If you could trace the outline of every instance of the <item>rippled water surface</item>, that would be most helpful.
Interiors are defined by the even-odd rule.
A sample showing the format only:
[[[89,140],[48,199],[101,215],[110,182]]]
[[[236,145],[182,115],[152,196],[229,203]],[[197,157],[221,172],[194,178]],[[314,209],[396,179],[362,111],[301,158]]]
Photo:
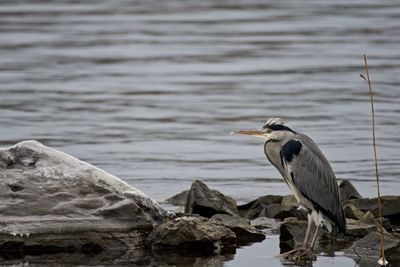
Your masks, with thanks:
[[[366,83],[359,78],[363,65],[362,54],[367,53],[376,97],[378,153],[383,194],[398,194],[400,189],[399,179],[400,143],[398,122],[400,118],[400,1],[277,1],[259,0],[237,1],[158,1],[154,0],[138,1],[119,0],[107,1],[26,1],[2,0],[0,4],[0,146],[8,146],[25,139],[36,139],[98,166],[120,177],[159,201],[190,187],[192,180],[199,179],[242,202],[267,194],[285,194],[289,192],[275,169],[266,162],[261,140],[228,135],[234,129],[259,128],[269,116],[280,116],[292,127],[311,136],[318,144],[331,162],[338,177],[351,179],[364,196],[375,196],[371,143],[370,109]]]

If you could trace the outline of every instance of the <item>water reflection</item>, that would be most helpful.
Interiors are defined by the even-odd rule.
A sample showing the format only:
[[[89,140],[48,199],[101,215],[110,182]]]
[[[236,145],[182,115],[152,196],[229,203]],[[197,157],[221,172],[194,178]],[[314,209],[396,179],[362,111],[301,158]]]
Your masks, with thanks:
[[[68,253],[51,253],[47,254],[35,253],[28,255],[5,255],[3,252],[1,266],[76,266],[84,264],[84,266],[178,266],[187,267],[191,266],[204,267],[208,266],[212,267],[222,266],[224,262],[229,261],[233,259],[233,254],[206,256],[193,256],[175,253],[157,254],[150,254],[139,249],[140,250],[113,250],[94,254]]]
[[[180,266],[184,267],[194,266],[198,267],[241,266],[269,266],[273,267],[282,266],[292,266],[294,264],[278,257],[278,236],[269,236],[266,240],[260,243],[255,243],[251,246],[240,247],[236,254],[232,254],[205,256],[198,256],[181,253],[152,254],[140,249],[134,250],[115,250],[92,254],[68,253],[52,253],[44,255],[39,253],[31,253],[28,255],[15,254],[11,255],[1,254],[2,259],[1,262],[2,266],[89,266]],[[343,256],[343,252],[319,253],[316,261],[305,263],[301,266],[343,266],[378,267],[376,259],[358,258],[351,259]]]

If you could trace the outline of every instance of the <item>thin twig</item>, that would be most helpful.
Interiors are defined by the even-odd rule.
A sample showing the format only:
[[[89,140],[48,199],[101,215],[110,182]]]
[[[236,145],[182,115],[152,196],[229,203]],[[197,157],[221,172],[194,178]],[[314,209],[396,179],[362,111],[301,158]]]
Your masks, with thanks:
[[[387,262],[385,258],[384,249],[384,232],[383,225],[382,208],[380,192],[380,185],[378,169],[377,156],[376,144],[375,127],[375,115],[373,95],[370,76],[369,75],[367,60],[367,58],[365,54],[364,56],[364,60],[366,73],[367,77],[366,78],[361,74],[360,76],[365,80],[368,82],[369,91],[371,107],[372,115],[372,131],[373,147],[373,151],[375,166],[376,180],[378,199],[378,206],[380,222],[380,227],[381,247],[380,254],[381,257],[380,262],[383,264],[380,264],[386,266]]]

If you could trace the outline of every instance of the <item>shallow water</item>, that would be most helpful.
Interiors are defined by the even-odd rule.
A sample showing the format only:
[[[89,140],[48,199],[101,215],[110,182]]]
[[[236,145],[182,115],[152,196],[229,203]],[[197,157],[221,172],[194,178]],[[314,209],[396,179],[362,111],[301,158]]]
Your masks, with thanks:
[[[338,177],[352,180],[364,196],[375,196],[371,143],[370,109],[366,83],[359,78],[363,65],[362,54],[368,54],[371,74],[376,95],[378,153],[383,194],[398,194],[400,188],[399,177],[400,145],[398,122],[400,118],[400,57],[398,53],[400,40],[400,3],[396,1],[271,1],[259,0],[237,1],[132,1],[124,0],[102,1],[20,1],[6,0],[0,2],[0,146],[8,146],[25,139],[35,139],[78,157],[120,177],[159,201],[190,187],[192,179],[201,179],[210,186],[232,196],[242,203],[266,194],[285,194],[289,192],[274,168],[266,162],[261,141],[228,134],[234,129],[259,128],[269,116],[280,116],[292,127],[311,136],[319,145],[330,161]]]

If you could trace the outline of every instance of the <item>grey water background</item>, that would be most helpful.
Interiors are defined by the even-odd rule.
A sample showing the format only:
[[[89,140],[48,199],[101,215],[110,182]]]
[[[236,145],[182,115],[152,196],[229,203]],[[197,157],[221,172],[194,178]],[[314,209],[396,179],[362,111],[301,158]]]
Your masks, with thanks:
[[[399,194],[400,186],[400,143],[398,122],[400,118],[400,1],[279,1],[259,0],[237,1],[160,1],[152,0],[74,1],[2,0],[0,6],[0,146],[5,147],[26,139],[35,139],[89,162],[119,177],[159,201],[190,187],[193,179],[201,179],[211,187],[231,196],[241,203],[266,194],[290,194],[277,171],[264,158],[262,140],[228,135],[234,129],[257,129],[271,116],[280,116],[292,128],[310,135],[320,146],[340,178],[351,179],[363,196],[375,196],[376,192],[372,159],[370,106],[366,83],[358,76],[363,70],[363,53],[368,55],[376,102],[378,156],[383,194]],[[234,260],[228,261],[227,266],[240,266],[240,250]],[[340,257],[335,257],[330,265],[339,264]]]

